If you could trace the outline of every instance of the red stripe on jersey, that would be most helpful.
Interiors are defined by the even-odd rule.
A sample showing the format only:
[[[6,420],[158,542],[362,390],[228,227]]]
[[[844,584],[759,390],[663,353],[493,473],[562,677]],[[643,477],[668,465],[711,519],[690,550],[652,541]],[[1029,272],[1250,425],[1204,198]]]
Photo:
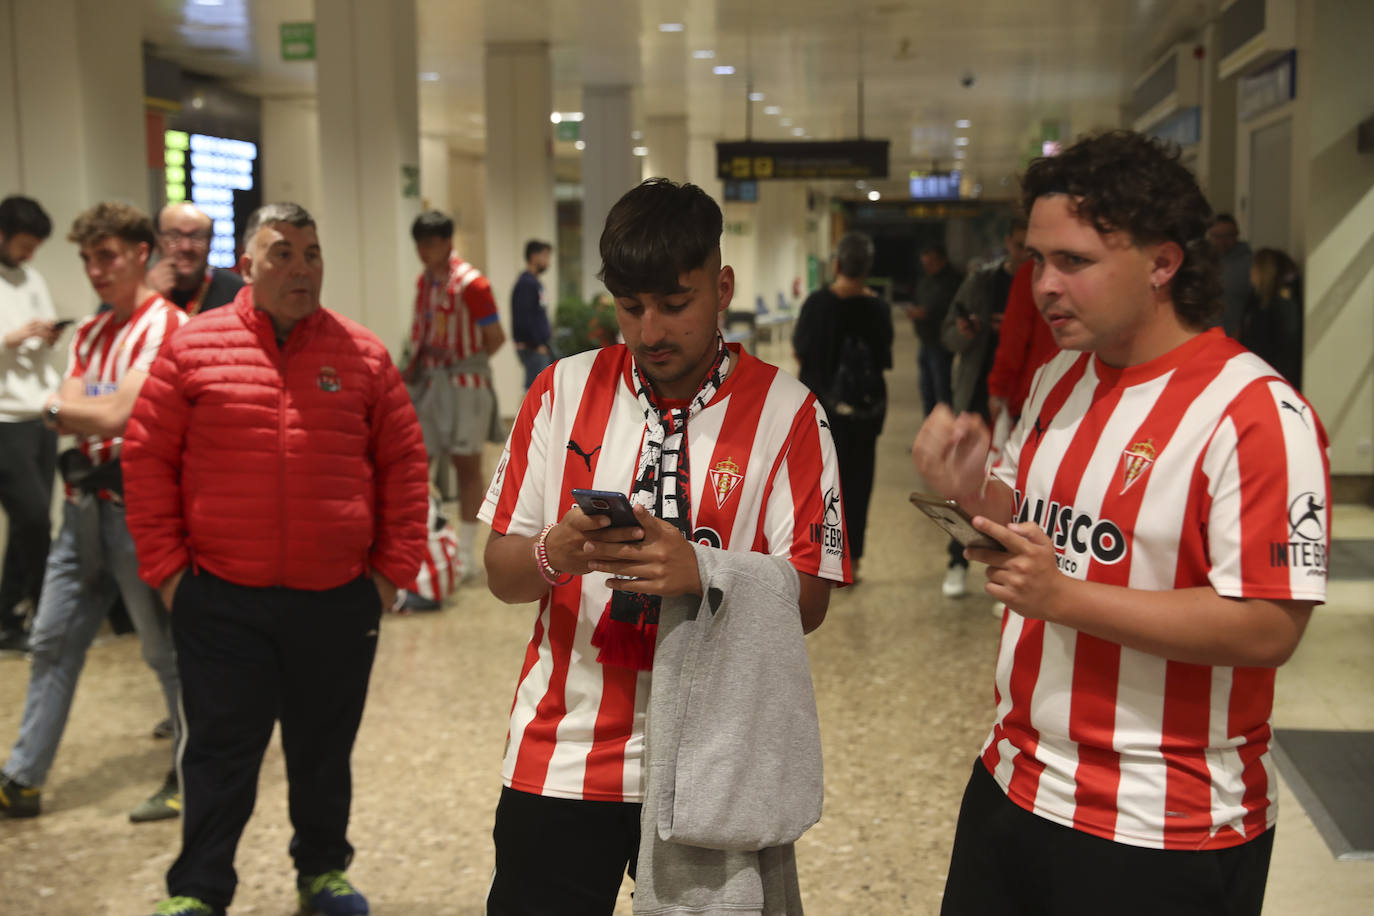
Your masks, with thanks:
[[[729,550],[737,514],[743,500],[741,489],[727,474],[748,472],[749,463],[768,391],[777,372],[776,367],[766,366],[766,373],[761,372],[759,380],[746,387],[729,386],[729,378],[725,384],[726,390],[718,393],[718,398],[726,395],[730,398],[708,469],[694,472],[706,475],[700,501],[694,508],[693,531],[707,527],[719,536],[719,548]],[[718,500],[717,478],[729,489],[728,494]],[[722,476],[718,478],[711,476],[720,468]],[[739,470],[733,472],[728,469],[732,465]]]
[[[1021,750],[1013,762],[1013,771],[1008,787],[1008,793],[1021,799],[1028,810],[1033,810],[1040,777],[1045,765],[1033,756],[1038,746],[1038,730],[1032,726],[1029,712],[1043,657],[1044,621],[1026,619],[1014,650],[1014,661],[1008,685],[1010,707],[1002,723],[1002,730],[1013,745]],[[987,761],[990,770],[996,767],[999,755],[993,754]],[[995,741],[988,749],[993,752],[996,746]]]
[[[553,665],[549,686],[536,708],[535,715],[525,729],[515,763],[511,782],[541,793],[557,741],[558,726],[567,712],[565,689],[579,612],[583,577],[575,577],[569,584],[553,588],[548,605],[548,636]],[[584,798],[623,797],[623,753],[630,731],[622,726],[626,719],[624,686],[610,668],[600,665],[605,683],[605,694],[598,710],[593,749],[588,756],[584,787]],[[620,375],[611,366],[622,353],[609,347],[597,355],[569,437],[586,450],[586,442],[602,443]],[[563,471],[556,517],[561,518],[572,506],[571,488],[591,488],[599,451],[586,463],[579,456],[569,462],[566,446],[558,452],[559,443],[549,442],[546,461],[562,463]],[[622,723],[617,735],[607,736],[609,720]],[[633,720],[633,678],[629,694],[629,721]],[[525,407],[539,400],[527,396]],[[531,647],[537,650],[538,643],[532,640]]]
[[[1271,545],[1275,543],[1287,544],[1290,539],[1289,520],[1288,456],[1283,448],[1275,448],[1273,441],[1258,442],[1246,432],[1251,428],[1268,429],[1282,428],[1282,421],[1268,388],[1272,378],[1256,381],[1237,397],[1230,415],[1236,430],[1236,459],[1241,481],[1241,509],[1239,517],[1241,532],[1241,572],[1248,596],[1256,585],[1255,596],[1287,595],[1291,588],[1289,567],[1270,563]],[[1268,519],[1271,525],[1266,528],[1256,523],[1256,519]]]
[[[1246,789],[1241,803],[1247,813],[1243,821],[1247,837],[1254,838],[1267,828],[1269,781],[1263,762],[1272,735],[1268,719],[1272,710],[1272,699],[1276,668],[1236,668],[1233,672],[1228,717],[1228,735],[1234,737],[1249,723],[1257,723],[1251,733],[1244,735],[1246,743],[1237,750],[1242,764],[1242,782]]]

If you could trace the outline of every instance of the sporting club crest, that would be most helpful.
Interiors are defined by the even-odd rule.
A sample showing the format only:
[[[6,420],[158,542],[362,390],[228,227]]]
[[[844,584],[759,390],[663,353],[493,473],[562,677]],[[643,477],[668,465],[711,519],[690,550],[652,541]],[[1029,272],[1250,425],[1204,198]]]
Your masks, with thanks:
[[[715,465],[708,475],[716,500],[718,508],[722,508],[731,495],[743,480],[739,466],[727,457]]]
[[[1123,479],[1123,486],[1119,495],[1124,494],[1153,464],[1158,454],[1151,438],[1132,445],[1123,451],[1124,466]]]

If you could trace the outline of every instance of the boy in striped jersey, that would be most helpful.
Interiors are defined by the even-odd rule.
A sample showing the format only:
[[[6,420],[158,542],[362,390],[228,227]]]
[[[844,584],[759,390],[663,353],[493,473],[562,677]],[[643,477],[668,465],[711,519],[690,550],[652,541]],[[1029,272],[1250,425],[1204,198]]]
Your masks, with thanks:
[[[935,412],[917,435],[913,461],[930,486],[974,512],[976,526],[1003,544],[1007,551],[969,550],[969,558],[989,565],[988,593],[1007,604],[996,673],[997,718],[964,797],[943,904],[943,913],[1260,913],[1273,838],[1277,780],[1268,750],[1275,669],[1293,653],[1314,606],[1325,599],[1329,482],[1325,435],[1312,409],[1274,370],[1211,326],[1220,301],[1215,259],[1204,239],[1211,211],[1193,178],[1164,143],[1119,130],[1083,139],[1058,157],[1033,161],[1023,181],[1035,302],[1063,352],[1040,370],[1002,459],[985,478],[988,432],[978,418]]]
[[[800,577],[800,626],[810,632],[825,617],[831,583],[849,581],[837,463],[824,412],[802,383],[721,340],[717,321],[734,294],[734,272],[720,260],[721,210],[700,188],[652,178],[624,195],[610,212],[600,241],[602,278],[613,296],[624,343],[564,359],[540,374],[524,401],[480,513],[493,529],[484,554],[490,589],[506,603],[540,602],[513,704],[495,831],[496,867],[487,907],[490,914],[610,914],[626,871],[634,877],[638,848],[645,718],[659,599],[703,590],[692,542],[723,550],[761,552],[788,559]],[[611,528],[606,517],[585,515],[572,502],[573,487],[632,492],[637,526]]]
[[[20,733],[0,776],[0,816],[29,817],[40,813],[40,792],[58,748],[87,651],[115,597],[121,596],[142,642],[143,657],[159,679],[179,741],[177,706],[179,684],[168,616],[149,587],[138,579],[134,544],[126,524],[124,503],[116,469],[113,482],[99,488],[77,486],[69,479],[62,528],[49,554],[43,588],[31,636],[32,666]],[[42,418],[58,432],[78,435],[80,450],[92,467],[90,478],[107,473],[120,456],[125,428],[152,362],[167,339],[188,319],[184,312],[145,286],[144,269],[156,241],[150,217],[125,203],[102,203],[78,216],[67,238],[78,245],[87,277],[106,309],[80,322],[73,337],[66,378],[45,404]],[[131,812],[131,820],[144,821],[178,817],[180,810],[179,786],[173,769],[158,792]]]

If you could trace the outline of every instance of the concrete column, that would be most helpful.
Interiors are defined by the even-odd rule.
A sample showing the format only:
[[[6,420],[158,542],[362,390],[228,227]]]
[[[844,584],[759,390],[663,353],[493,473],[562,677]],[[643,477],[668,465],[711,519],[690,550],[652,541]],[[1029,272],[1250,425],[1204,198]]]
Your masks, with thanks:
[[[583,269],[583,296],[589,300],[605,290],[596,276],[601,266],[599,241],[609,209],[626,192],[639,183],[640,165],[633,153],[631,92],[629,86],[586,85],[583,89],[583,106],[582,139],[587,143],[582,158],[584,196],[582,217],[583,233],[582,265]]]
[[[527,43],[494,43],[487,45],[485,67],[486,156],[485,233],[486,263],[476,265],[487,275],[499,305],[503,328],[511,335],[510,295],[515,281],[524,268],[523,248],[532,237],[555,243],[555,206],[553,196],[552,70],[547,43]],[[523,396],[523,370],[510,343],[492,360],[498,401],[502,415],[514,416]],[[557,280],[554,265],[542,278],[550,300],[556,300]]]
[[[687,119],[685,115],[651,116],[646,119],[644,134],[644,145],[649,149],[644,161],[643,177],[665,177],[679,182],[688,181],[688,138]]]
[[[317,217],[326,267],[323,300],[328,306],[365,324],[397,354],[411,319],[415,278],[421,270],[408,229],[419,210],[419,151],[415,0],[333,0],[316,4],[317,66],[322,201]]]
[[[278,201],[292,201],[304,207],[319,219],[322,215],[324,194],[321,186],[320,161],[320,129],[318,107],[313,99],[262,99],[262,140],[260,154],[262,182],[262,199],[267,202]]]
[[[1220,56],[1219,27],[1210,24],[1203,31],[1203,41],[1206,56],[1203,61],[1202,134],[1197,165],[1198,178],[1215,212],[1234,212],[1236,200],[1237,118],[1237,78],[1221,79],[1218,72],[1218,61]]]
[[[90,313],[96,303],[72,246],[64,238],[76,214],[101,200],[120,200],[149,209],[141,49],[141,16],[138,7],[84,0],[0,0],[0,157],[0,178],[4,194],[21,193],[39,200],[54,221],[53,235],[35,257],[35,266],[45,276],[60,315],[78,318]]]
[[[702,188],[719,203],[723,203],[723,184],[717,176],[716,142],[718,138],[713,134],[690,132],[687,141],[687,179]]]

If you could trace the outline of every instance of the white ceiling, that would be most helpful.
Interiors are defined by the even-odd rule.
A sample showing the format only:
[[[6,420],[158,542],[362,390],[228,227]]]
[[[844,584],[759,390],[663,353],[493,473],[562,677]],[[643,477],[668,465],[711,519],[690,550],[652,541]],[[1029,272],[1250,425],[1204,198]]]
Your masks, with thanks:
[[[858,130],[858,79],[864,77],[864,136],[891,139],[893,175],[915,168],[954,166],[955,137],[968,137],[964,169],[995,195],[1048,119],[1073,132],[1121,121],[1121,106],[1142,69],[1177,41],[1192,37],[1214,15],[1219,0],[874,0],[520,0],[417,0],[417,72],[438,75],[419,83],[422,134],[447,138],[455,148],[481,153],[484,139],[483,52],[487,41],[538,41],[550,44],[556,109],[578,110],[584,83],[622,83],[635,87],[637,123],[656,115],[687,115],[691,132],[730,140],[744,138],[746,108],[751,107],[754,139],[791,138],[791,126],[818,140],[855,137]],[[158,53],[194,70],[224,77],[245,91],[267,96],[314,94],[315,65],[279,60],[278,23],[313,19],[310,0],[144,0],[145,36]],[[734,65],[733,76],[714,75],[713,65]],[[558,144],[560,159],[577,156],[571,144]],[[667,22],[681,23],[684,31],[665,33],[657,28]],[[766,99],[751,104],[745,97],[750,85]],[[713,59],[695,59],[693,51],[713,50]],[[765,105],[782,107],[779,115],[764,114]],[[958,118],[972,121],[967,130],[955,129]]]

